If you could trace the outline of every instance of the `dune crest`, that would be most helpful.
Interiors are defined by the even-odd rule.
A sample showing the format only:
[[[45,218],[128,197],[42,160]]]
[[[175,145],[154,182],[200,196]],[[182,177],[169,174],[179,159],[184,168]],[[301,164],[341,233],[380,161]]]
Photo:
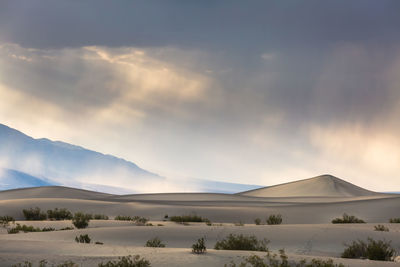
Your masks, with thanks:
[[[326,174],[307,179],[286,183],[254,190],[246,191],[238,194],[243,196],[266,197],[353,197],[377,195],[380,193],[367,190],[350,183],[331,175]]]

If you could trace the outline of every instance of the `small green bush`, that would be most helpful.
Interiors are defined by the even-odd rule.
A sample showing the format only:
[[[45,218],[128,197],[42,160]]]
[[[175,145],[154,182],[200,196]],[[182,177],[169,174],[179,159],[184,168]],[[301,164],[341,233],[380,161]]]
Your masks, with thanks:
[[[23,209],[23,214],[26,220],[46,220],[47,218],[47,214],[41,211],[42,210],[38,207],[34,208],[26,209]]]
[[[19,233],[20,231],[27,232],[41,232],[42,230],[40,228],[31,226],[24,225],[20,225],[18,222],[15,227],[8,230],[8,233],[11,234]]]
[[[149,267],[151,266],[149,261],[145,259],[140,257],[139,255],[134,256],[130,256],[130,255],[126,257],[125,256],[120,258],[119,257],[119,261],[109,261],[106,263],[101,262],[103,263],[98,264],[98,267]]]
[[[280,214],[274,215],[275,214],[271,215],[267,218],[266,223],[269,225],[278,225],[282,223],[282,216]]]
[[[73,218],[72,221],[73,225],[77,228],[80,229],[88,227],[90,219],[90,216],[81,212],[76,212],[78,213],[75,213]]]
[[[345,213],[344,213],[342,218],[336,218],[332,220],[332,223],[334,224],[338,224],[355,223],[364,223],[366,222],[352,215],[351,216]]]
[[[133,220],[131,219],[133,218],[129,216],[119,215],[115,217],[114,220],[129,221]]]
[[[78,243],[91,243],[91,238],[87,235],[89,234],[84,234],[86,235],[80,235],[79,237],[77,236],[75,237],[75,241]]]
[[[204,237],[203,237],[199,239],[198,238],[197,242],[192,245],[192,252],[196,254],[204,254],[206,251],[206,249]]]
[[[370,238],[369,237],[367,242],[361,241],[363,240],[354,241],[350,244],[345,246],[347,246],[342,254],[342,258],[354,258],[374,260],[385,261],[390,261],[395,254],[395,250],[391,246],[391,242],[383,241],[385,240],[380,240],[376,241]]]
[[[100,214],[95,214],[93,217],[94,220],[107,220],[110,218],[106,215]]]
[[[145,247],[165,247],[166,245],[162,243],[162,242],[158,237],[154,237],[156,238],[151,239],[146,242]]]
[[[68,210],[64,208],[59,209],[57,208],[53,209],[55,210],[47,210],[47,215],[48,219],[53,220],[71,220],[73,217],[72,213]]]
[[[250,236],[245,236],[241,234],[240,235],[230,234],[229,235],[229,236],[223,240],[219,241],[216,243],[214,248],[217,250],[237,250],[260,251],[268,251],[267,245],[270,241],[266,239],[260,240],[258,240],[254,235]]]
[[[385,225],[376,225],[375,227],[374,225],[374,230],[377,231],[382,231],[389,232],[389,228],[384,226]]]
[[[201,216],[193,215],[184,215],[180,216],[172,216],[169,218],[170,220],[171,221],[179,223],[188,222],[211,222],[206,218],[202,218]]]
[[[260,218],[256,218],[254,221],[256,225],[260,225],[261,223],[261,219]]]
[[[6,227],[11,223],[15,223],[15,219],[11,216],[7,216],[8,215],[4,216],[0,216],[0,226],[2,227]]]
[[[44,229],[43,227],[41,231],[43,232],[56,231],[56,229],[51,227],[44,227]]]
[[[389,221],[389,223],[400,223],[400,218],[391,218]]]
[[[344,267],[344,264],[334,264],[333,260],[331,259],[325,261],[318,259],[312,259],[310,263],[303,259],[299,262],[295,262],[291,264],[289,264],[288,258],[283,249],[279,250],[279,256],[276,254],[272,254],[269,252],[267,252],[267,255],[263,258],[257,255],[245,256],[243,261],[237,265],[232,261],[229,265],[225,264],[224,267],[288,267],[292,266],[301,267]]]

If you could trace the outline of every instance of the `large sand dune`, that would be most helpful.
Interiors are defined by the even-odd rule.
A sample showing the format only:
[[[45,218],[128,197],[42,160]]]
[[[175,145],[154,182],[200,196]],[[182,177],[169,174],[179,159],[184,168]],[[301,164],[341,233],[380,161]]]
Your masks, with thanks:
[[[211,250],[205,257],[191,255],[189,248],[198,237],[206,236],[209,247],[213,247],[216,241],[231,233],[251,234],[271,240],[270,248],[274,250],[283,248],[295,259],[303,257],[338,257],[343,250],[343,243],[358,239],[374,238],[392,240],[395,248],[400,251],[400,225],[389,225],[390,233],[373,231],[373,226],[378,223],[387,223],[390,217],[400,217],[400,195],[375,193],[361,188],[331,176],[322,176],[305,180],[236,194],[183,193],[166,194],[114,195],[63,187],[45,187],[0,191],[0,215],[11,215],[20,220],[23,219],[22,209],[36,206],[45,210],[55,208],[67,208],[73,212],[80,211],[105,214],[111,217],[118,215],[136,215],[148,217],[155,225],[160,223],[165,226],[142,227],[134,226],[130,222],[106,221],[91,221],[89,229],[79,230],[9,235],[5,230],[0,230],[0,241],[3,245],[0,249],[0,260],[10,265],[21,259],[39,260],[45,257],[56,263],[64,259],[72,259],[86,266],[95,266],[99,261],[129,254],[140,254],[146,257],[156,266],[220,266],[233,260],[238,260],[239,255],[250,255],[250,252],[215,251]],[[203,224],[179,225],[171,222],[160,222],[166,214],[172,215],[195,214],[208,218],[215,223],[222,223],[222,226],[207,226]],[[333,225],[329,223],[333,218],[341,216],[344,212],[355,215],[370,223],[359,225]],[[270,214],[279,214],[283,216],[283,224],[278,226],[254,226],[254,218],[264,219]],[[80,233],[87,233],[96,241],[104,242],[105,246],[83,245],[75,244],[74,237]],[[145,242],[156,235],[167,243],[167,249],[158,249],[142,248]],[[39,227],[51,226],[57,229],[71,225],[70,221],[48,222],[21,222]],[[352,260],[335,259],[351,266],[390,266],[395,263],[383,265],[380,263]],[[233,226],[239,222],[247,223],[243,226]]]

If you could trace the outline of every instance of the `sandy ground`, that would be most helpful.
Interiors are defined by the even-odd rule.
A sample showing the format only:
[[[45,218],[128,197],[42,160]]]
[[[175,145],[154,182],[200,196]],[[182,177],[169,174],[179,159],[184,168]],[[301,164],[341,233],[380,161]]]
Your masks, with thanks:
[[[279,191],[286,192],[288,196],[256,197],[247,195],[203,194],[154,194],[118,196],[62,187],[48,187],[6,191],[0,192],[0,215],[10,215],[20,220],[23,218],[22,209],[39,206],[43,210],[57,208],[66,208],[74,212],[78,211],[105,214],[111,217],[118,215],[135,215],[148,217],[154,226],[136,226],[129,222],[109,220],[91,221],[88,229],[33,233],[7,234],[6,230],[0,228],[0,266],[8,266],[26,260],[37,262],[42,259],[47,259],[51,264],[71,260],[83,266],[96,266],[100,262],[123,256],[138,254],[150,260],[152,266],[221,266],[232,261],[240,261],[242,256],[256,254],[265,255],[259,252],[231,251],[217,251],[212,249],[217,241],[232,233],[236,234],[253,235],[270,240],[269,248],[274,251],[284,248],[290,258],[296,260],[304,258],[320,257],[324,258],[333,257],[337,263],[342,262],[349,266],[400,266],[400,263],[341,259],[339,258],[344,249],[344,243],[359,239],[365,240],[369,238],[391,240],[394,248],[400,253],[400,224],[387,224],[389,218],[400,217],[400,195],[379,194],[367,192],[344,183],[335,184],[328,180],[319,181],[312,189],[318,190],[320,195],[326,191],[328,196],[293,196],[297,189],[290,189],[293,185],[273,189],[275,193]],[[165,215],[181,215],[194,213],[209,219],[217,225],[208,226],[203,223],[192,223],[188,226],[162,221]],[[330,223],[333,218],[341,216],[345,212],[366,220],[367,224],[334,225]],[[53,227],[58,229],[72,225],[70,221],[19,221],[18,223],[41,227]],[[283,214],[283,224],[273,226],[263,225],[257,226],[253,224],[256,217],[265,221],[268,214]],[[205,237],[208,253],[204,255],[194,255],[189,248],[199,237]],[[78,244],[73,240],[78,234],[87,234],[95,241],[102,241],[105,245],[85,244]],[[167,248],[144,248],[146,241],[157,236],[166,244]],[[374,225],[379,223],[388,226],[391,232],[374,232]],[[306,194],[305,188],[300,185],[302,194]],[[245,226],[234,226],[239,222],[245,223]],[[330,185],[339,190],[334,192]]]

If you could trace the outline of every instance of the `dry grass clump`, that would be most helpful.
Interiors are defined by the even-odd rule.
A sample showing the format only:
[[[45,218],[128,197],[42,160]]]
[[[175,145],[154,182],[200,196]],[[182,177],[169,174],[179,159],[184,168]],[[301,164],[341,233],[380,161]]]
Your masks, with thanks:
[[[117,261],[109,261],[105,263],[101,262],[103,263],[98,264],[98,267],[149,267],[151,266],[149,261],[145,259],[140,257],[139,255],[133,256],[129,255],[129,256],[119,258],[119,260]]]
[[[192,245],[192,252],[196,254],[204,254],[206,251],[206,249],[204,237],[203,237],[199,239],[198,238],[197,242]]]
[[[162,242],[158,237],[154,237],[156,238],[151,239],[146,242],[145,247],[165,247],[167,246],[163,243]]]
[[[281,215],[279,214],[273,214],[271,215],[267,218],[266,223],[269,225],[277,225],[281,224],[283,220]]]
[[[93,216],[93,220],[109,220],[109,217],[107,215],[101,214],[94,214]]]
[[[327,260],[313,259],[309,262],[304,259],[299,262],[289,262],[288,258],[283,249],[280,249],[279,254],[272,254],[269,252],[267,252],[267,255],[263,258],[257,255],[254,255],[243,257],[244,260],[241,263],[237,264],[233,262],[223,265],[226,267],[292,267],[336,267],[344,267],[344,264],[335,264],[332,259]]]
[[[42,232],[55,231],[55,228],[49,227],[45,227],[41,229],[37,227],[30,226],[24,225],[22,225],[18,223],[15,225],[17,226],[7,230],[8,232],[8,234],[15,234],[20,232],[21,231],[25,232],[23,233],[30,232]]]
[[[376,241],[371,238],[368,238],[367,242],[361,241],[363,240],[354,241],[350,244],[346,244],[346,248],[342,254],[342,258],[350,258],[365,259],[383,261],[392,261],[393,257],[395,256],[396,252],[391,246],[391,241],[380,240]]]
[[[375,227],[374,225],[374,230],[376,231],[380,231],[389,232],[389,228],[384,226],[385,225],[376,225]]]
[[[56,265],[50,265],[53,267],[77,267],[79,266],[75,263],[71,261],[66,261],[66,262]],[[15,264],[17,265],[12,265],[12,267],[33,267],[33,265],[31,262],[27,261],[24,261],[26,262]],[[45,260],[41,260],[38,265],[38,267],[48,267],[47,263],[49,263]]]
[[[15,219],[11,216],[6,215],[4,216],[0,216],[0,225],[1,227],[5,227],[9,226],[10,223],[15,223]]]
[[[194,215],[183,215],[181,216],[173,216],[169,217],[170,221],[176,222],[179,223],[196,222],[200,222],[211,223],[209,219],[201,217],[202,216]]]
[[[342,218],[336,218],[332,220],[332,223],[334,224],[338,224],[355,223],[365,223],[365,221],[358,218],[352,215],[347,215],[349,214],[344,213]]]
[[[250,236],[245,236],[241,234],[239,235],[233,234],[231,233],[224,239],[216,243],[214,248],[217,250],[236,250],[259,251],[268,251],[267,244],[270,242],[267,239],[259,240],[254,235]]]
[[[75,237],[75,241],[78,243],[91,243],[91,238],[87,235],[89,234],[82,235],[82,234],[80,235]]]
[[[400,218],[391,218],[389,221],[389,223],[400,223]]]

